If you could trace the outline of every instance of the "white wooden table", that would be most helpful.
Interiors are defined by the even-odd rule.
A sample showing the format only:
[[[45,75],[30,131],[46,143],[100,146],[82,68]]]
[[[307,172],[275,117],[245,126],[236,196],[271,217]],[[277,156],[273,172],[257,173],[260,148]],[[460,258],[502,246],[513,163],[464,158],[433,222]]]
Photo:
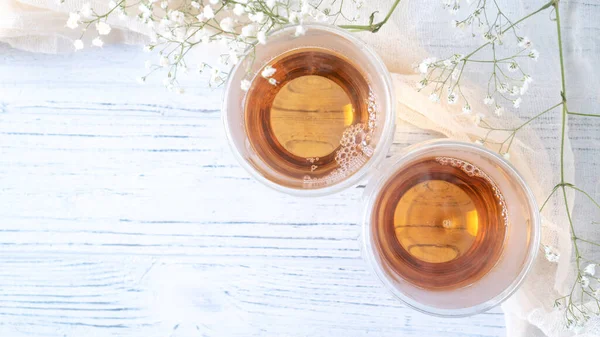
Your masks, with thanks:
[[[388,294],[361,260],[358,241],[362,190],[360,186],[329,197],[302,199],[279,194],[257,183],[237,164],[228,148],[219,116],[220,91],[205,89],[205,83],[190,76],[188,95],[166,93],[159,80],[141,86],[133,79],[144,73],[143,62],[146,56],[136,47],[114,46],[67,55],[31,54],[0,45],[0,337],[36,336],[163,336],[379,336],[504,336],[504,318],[499,309],[467,319],[443,319],[429,317],[411,310]],[[413,142],[429,137],[416,133]],[[395,143],[394,152],[407,144]]]

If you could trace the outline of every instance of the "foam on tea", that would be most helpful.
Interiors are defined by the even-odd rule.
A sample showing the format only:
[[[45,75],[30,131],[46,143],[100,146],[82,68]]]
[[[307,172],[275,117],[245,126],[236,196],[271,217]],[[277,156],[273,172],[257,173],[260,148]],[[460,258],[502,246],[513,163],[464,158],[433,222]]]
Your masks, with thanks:
[[[274,69],[274,73],[255,77],[245,99],[245,127],[250,145],[262,161],[282,177],[278,183],[293,188],[319,188],[334,184],[348,177],[360,169],[374,153],[372,138],[377,117],[377,104],[368,82],[359,69],[349,60],[333,51],[317,48],[300,48],[280,55],[266,65]]]

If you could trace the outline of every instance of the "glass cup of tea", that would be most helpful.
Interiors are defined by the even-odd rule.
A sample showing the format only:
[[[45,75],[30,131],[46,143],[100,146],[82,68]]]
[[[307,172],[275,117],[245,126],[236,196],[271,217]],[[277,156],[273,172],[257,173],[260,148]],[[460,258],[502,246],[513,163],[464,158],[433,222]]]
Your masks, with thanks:
[[[364,43],[344,30],[329,25],[307,24],[303,35],[296,36],[296,26],[285,27],[269,35],[265,45],[258,45],[232,71],[228,79],[222,110],[222,114],[229,143],[240,164],[259,181],[277,190],[298,196],[313,196],[334,193],[357,183],[384,159],[392,143],[395,126],[395,108],[390,75],[380,58]]]
[[[363,255],[379,278],[394,295],[411,307],[422,312],[439,316],[468,316],[485,311],[499,304],[514,292],[523,281],[534,260],[540,241],[540,217],[533,194],[515,169],[499,155],[475,144],[444,140],[423,143],[407,148],[402,155],[385,161],[366,188],[363,224]]]

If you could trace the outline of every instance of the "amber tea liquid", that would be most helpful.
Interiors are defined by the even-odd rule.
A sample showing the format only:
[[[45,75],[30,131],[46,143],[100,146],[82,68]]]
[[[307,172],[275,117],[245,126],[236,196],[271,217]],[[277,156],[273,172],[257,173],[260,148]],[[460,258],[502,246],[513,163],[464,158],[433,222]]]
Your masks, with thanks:
[[[377,197],[372,215],[374,230],[374,240],[381,255],[387,266],[407,281],[421,288],[445,290],[467,286],[477,281],[492,269],[502,254],[508,218],[505,200],[496,183],[483,171],[471,163],[456,158],[444,157],[423,158],[391,176]]]
[[[253,81],[245,100],[245,126],[249,142],[261,160],[283,177],[278,183],[295,188],[318,188],[337,183],[356,172],[372,156],[374,147],[371,141],[377,115],[376,100],[364,75],[351,61],[334,52],[318,48],[303,48],[290,51],[277,57],[267,64],[275,69],[275,73],[268,79],[258,75]],[[290,185],[292,181],[297,181],[299,186]]]

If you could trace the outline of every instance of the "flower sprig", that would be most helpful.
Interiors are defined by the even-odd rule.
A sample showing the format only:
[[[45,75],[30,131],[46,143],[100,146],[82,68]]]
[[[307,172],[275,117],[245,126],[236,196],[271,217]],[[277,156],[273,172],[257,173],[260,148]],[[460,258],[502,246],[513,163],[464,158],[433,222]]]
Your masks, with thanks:
[[[567,102],[566,78],[563,54],[559,0],[551,0],[536,10],[517,20],[513,21],[503,13],[496,1],[480,0],[472,3],[471,11],[462,20],[452,20],[452,26],[461,29],[471,28],[472,35],[477,36],[477,30],[485,42],[467,55],[455,54],[439,61],[434,58],[428,58],[416,67],[419,72],[423,74],[423,79],[417,83],[417,90],[432,89],[430,99],[437,102],[443,97],[451,104],[457,103],[460,99],[464,100],[463,113],[471,113],[469,98],[464,95],[460,86],[460,81],[467,65],[479,63],[491,68],[486,95],[483,99],[484,104],[492,107],[497,115],[502,115],[505,103],[512,103],[513,108],[518,108],[522,100],[521,96],[526,92],[532,82],[531,76],[524,71],[520,62],[524,59],[538,60],[539,54],[532,46],[532,42],[518,32],[517,25],[531,17],[548,9],[555,13],[556,34],[559,48],[561,83],[561,91],[556,103],[515,127],[511,128],[496,128],[483,118],[483,114],[475,114],[475,120],[480,127],[488,131],[482,139],[477,139],[475,143],[495,145],[506,159],[510,158],[509,151],[517,134],[522,128],[549,113],[559,113],[561,118],[560,145],[560,180],[553,188],[539,210],[541,212],[553,196],[557,196],[562,200],[571,234],[571,240],[574,252],[575,276],[570,292],[554,301],[554,306],[564,312],[565,328],[572,330],[582,330],[592,315],[600,316],[600,277],[596,276],[596,267],[600,262],[583,256],[580,244],[600,247],[600,243],[578,236],[567,196],[568,190],[582,195],[589,202],[600,210],[600,203],[584,190],[565,179],[565,141],[568,136],[566,130],[569,117],[600,118],[600,114],[572,112],[569,108]],[[543,246],[542,249],[547,260],[554,263],[559,262],[560,254],[555,247]],[[458,14],[462,4],[461,0],[443,0],[443,6],[454,15]],[[492,56],[488,59],[476,59],[475,55],[486,49],[490,49]],[[495,142],[489,139],[492,133],[502,133],[506,137],[500,142]],[[503,47],[510,41],[508,56],[500,56]],[[512,38],[505,38],[505,34],[511,34]]]
[[[226,46],[227,51],[219,56],[215,63],[202,63],[196,67],[199,73],[209,72],[209,86],[218,86],[223,84],[230,68],[238,62],[247,52],[252,57],[255,46],[266,43],[269,32],[289,24],[296,24],[296,36],[305,34],[304,22],[323,22],[336,23],[340,18],[348,22],[353,22],[358,19],[358,10],[364,4],[363,0],[302,1],[274,0],[186,0],[175,5],[168,0],[109,0],[107,9],[102,12],[92,9],[89,3],[84,3],[79,11],[70,13],[66,25],[73,29],[82,27],[80,37],[74,41],[74,49],[79,50],[84,47],[83,37],[90,32],[91,27],[96,27],[96,36],[92,41],[92,46],[103,47],[103,36],[110,34],[111,28],[108,22],[114,16],[124,19],[134,19],[146,25],[153,35],[151,41],[143,49],[148,52],[158,52],[158,61],[146,61],[147,74],[137,79],[143,83],[152,74],[158,71],[167,72],[162,82],[168,89],[179,92],[184,92],[177,79],[178,74],[189,72],[190,66],[186,60],[186,56],[190,51],[208,44],[215,43]]]
[[[529,17],[513,22],[502,11],[495,1],[480,0],[472,4],[470,12],[463,18],[459,20],[452,20],[451,25],[456,28],[464,30],[469,28],[473,37],[480,35],[484,43],[472,52],[466,55],[458,54],[439,60],[430,57],[424,60],[416,67],[417,71],[423,75],[421,80],[416,84],[418,90],[428,89],[431,91],[430,98],[434,103],[443,99],[450,104],[461,103],[463,113],[470,114],[472,110],[470,100],[463,92],[460,81],[464,73],[468,70],[468,66],[484,64],[491,68],[490,75],[487,82],[487,91],[482,103],[489,106],[497,116],[503,115],[506,104],[517,110],[520,106],[524,95],[533,81],[532,77],[522,68],[522,62],[527,59],[535,61],[539,58],[539,52],[532,48],[532,43],[526,36],[521,36],[517,30],[516,25]],[[443,0],[443,6],[449,10],[451,14],[458,15],[461,5],[460,0]],[[498,48],[506,45],[508,40],[512,42],[510,48]],[[479,57],[487,51],[491,55],[487,57]],[[505,36],[509,32],[514,36],[510,39]],[[529,15],[533,15],[548,7],[545,7]],[[474,117],[481,120],[481,114]],[[494,9],[496,14],[490,14]]]

